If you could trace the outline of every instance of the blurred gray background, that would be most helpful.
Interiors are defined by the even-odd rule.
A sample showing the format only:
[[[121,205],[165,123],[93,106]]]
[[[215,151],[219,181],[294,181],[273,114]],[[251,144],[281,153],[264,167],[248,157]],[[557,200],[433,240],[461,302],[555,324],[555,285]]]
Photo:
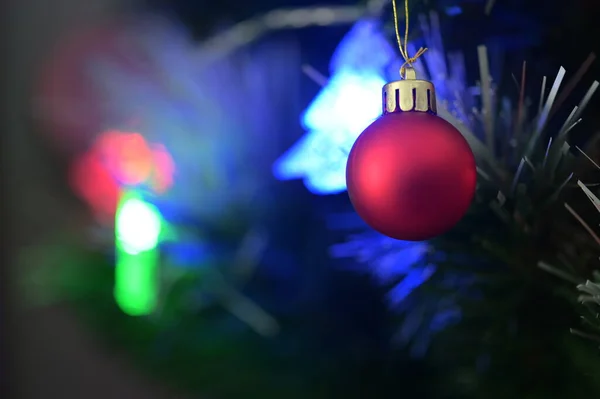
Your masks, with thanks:
[[[30,117],[31,89],[37,65],[60,36],[79,25],[118,13],[129,12],[136,7],[135,0],[10,0],[5,3],[5,45],[9,55],[4,61],[4,124],[2,139],[2,167],[5,183],[3,201],[8,218],[1,221],[5,231],[5,246],[14,262],[15,249],[31,244],[63,227],[78,223],[77,206],[60,180],[60,168],[50,167],[55,160],[38,137]],[[19,309],[17,286],[10,283],[18,271],[13,269],[2,274],[4,297],[11,307],[5,328],[5,346],[8,356],[4,358],[2,374],[10,390],[9,394],[1,397],[30,398],[176,398],[180,396],[165,391],[156,384],[141,377],[123,359],[102,349],[95,339],[93,332],[85,331],[65,308],[55,307],[32,311]],[[46,203],[43,207],[37,206],[41,202]]]

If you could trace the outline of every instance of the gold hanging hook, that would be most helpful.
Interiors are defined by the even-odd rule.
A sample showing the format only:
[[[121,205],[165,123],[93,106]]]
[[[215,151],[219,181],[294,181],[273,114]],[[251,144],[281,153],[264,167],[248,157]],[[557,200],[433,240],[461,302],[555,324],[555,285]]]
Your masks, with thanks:
[[[418,50],[414,56],[410,57],[408,55],[408,43],[409,21],[409,15],[408,0],[405,0],[404,6],[405,16],[405,25],[404,44],[402,43],[401,36],[399,31],[399,27],[398,14],[397,9],[396,0],[392,0],[393,13],[394,19],[394,24],[397,42],[399,47],[400,52],[405,61],[400,69],[400,74],[403,79],[407,78],[406,77],[406,67],[412,68],[413,63],[415,63],[419,57],[423,55],[428,49],[423,47]]]

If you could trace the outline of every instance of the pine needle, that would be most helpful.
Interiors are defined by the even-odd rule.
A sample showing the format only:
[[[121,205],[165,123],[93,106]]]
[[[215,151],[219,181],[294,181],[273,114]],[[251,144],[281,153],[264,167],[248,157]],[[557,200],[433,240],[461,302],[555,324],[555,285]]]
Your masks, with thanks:
[[[480,81],[482,93],[482,103],[483,107],[482,111],[484,119],[484,127],[487,147],[493,155],[495,151],[494,139],[495,141],[494,130],[494,121],[495,117],[493,107],[491,85],[491,76],[489,66],[489,62],[486,45],[477,47],[480,72]]]
[[[553,275],[571,283],[578,284],[582,281],[562,270],[547,263],[542,261],[538,262],[538,267],[543,270]]]
[[[323,87],[327,85],[328,79],[325,75],[321,73],[313,67],[309,65],[306,64],[302,66],[302,72],[314,82],[320,86]]]
[[[577,86],[585,74],[589,69],[597,57],[594,53],[590,53],[587,58],[577,71],[573,77],[569,80],[561,94],[556,100],[552,109],[550,113],[551,118]]]
[[[599,246],[600,244],[600,239],[596,234],[591,228],[577,212],[566,203],[564,205],[566,209],[570,212],[591,236],[596,242]]]
[[[570,332],[575,335],[580,336],[580,337],[595,341],[600,342],[600,336],[593,335],[591,334],[585,333],[581,331],[573,329],[570,329]]]

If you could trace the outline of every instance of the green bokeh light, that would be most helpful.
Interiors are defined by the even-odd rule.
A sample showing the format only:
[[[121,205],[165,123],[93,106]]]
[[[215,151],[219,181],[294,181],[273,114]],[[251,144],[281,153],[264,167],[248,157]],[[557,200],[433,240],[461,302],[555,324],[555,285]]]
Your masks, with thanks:
[[[158,244],[161,230],[161,216],[159,211],[153,206],[138,198],[129,195],[124,198],[122,203],[117,212],[115,226],[118,244],[119,242],[125,251],[132,255],[155,248]]]
[[[163,222],[160,212],[152,205],[145,202],[134,192],[125,192],[122,195],[120,204],[117,210],[115,224],[116,246],[115,299],[122,311],[131,316],[140,316],[150,314],[156,307],[158,295],[158,274],[159,254],[158,247]]]

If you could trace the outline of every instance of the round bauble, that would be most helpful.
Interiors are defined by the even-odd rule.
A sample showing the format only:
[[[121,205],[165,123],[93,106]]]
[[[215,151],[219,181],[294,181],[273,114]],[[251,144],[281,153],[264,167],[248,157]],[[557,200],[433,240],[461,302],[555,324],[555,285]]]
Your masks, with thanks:
[[[386,113],[367,128],[355,142],[350,152],[346,172],[347,186],[350,199],[357,213],[373,229],[385,235],[399,240],[420,241],[431,239],[451,229],[466,213],[474,196],[476,185],[476,163],[470,147],[459,131],[451,124],[431,112],[412,112]]]

